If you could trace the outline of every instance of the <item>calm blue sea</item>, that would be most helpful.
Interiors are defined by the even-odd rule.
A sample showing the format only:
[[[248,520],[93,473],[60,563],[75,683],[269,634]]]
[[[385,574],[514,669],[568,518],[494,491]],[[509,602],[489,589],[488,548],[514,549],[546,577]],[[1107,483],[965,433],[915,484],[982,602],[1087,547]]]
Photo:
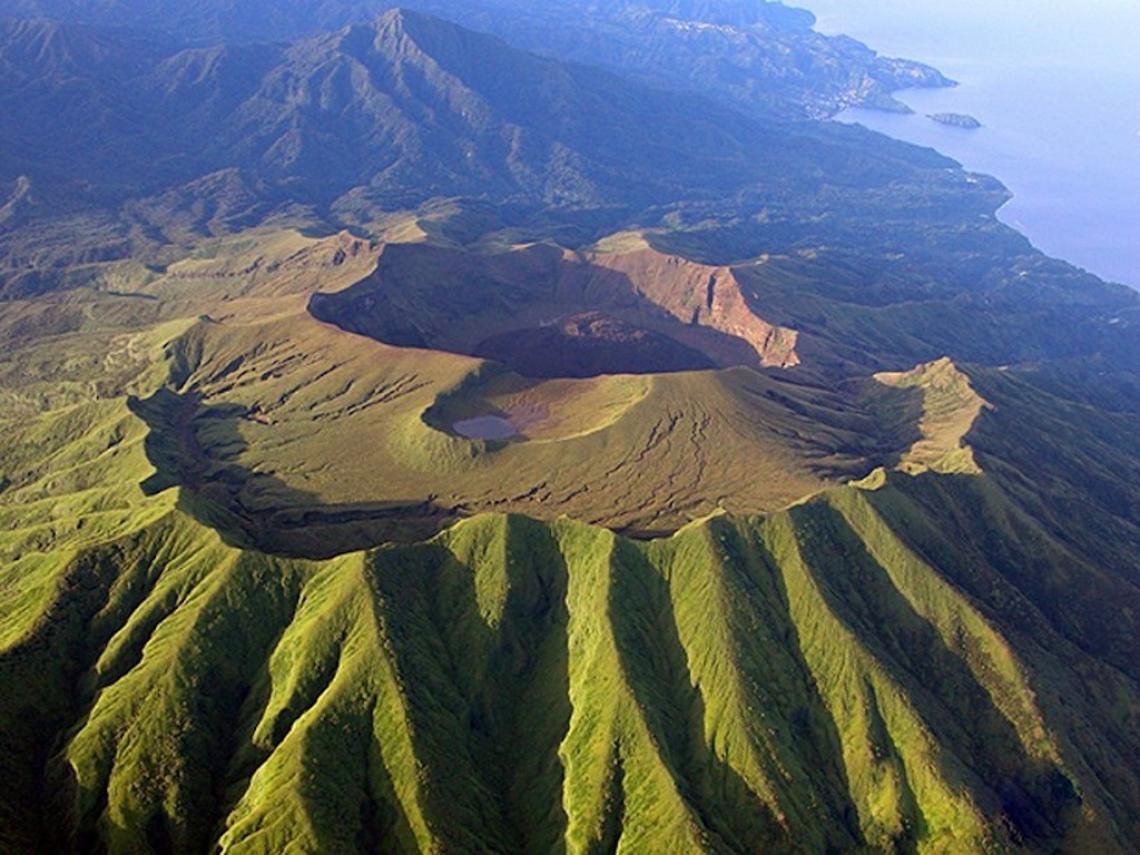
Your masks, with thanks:
[[[856,122],[904,140],[936,148],[972,170],[996,175],[1016,196],[1001,212],[1001,219],[1022,231],[1041,249],[1110,279],[1140,288],[1140,0],[802,0],[819,18],[819,30],[852,35],[883,53],[926,61],[961,83],[957,89],[900,93],[917,115],[903,116],[851,109],[837,119]],[[969,131],[938,125],[925,117],[934,112],[967,112],[985,124],[983,130]]]

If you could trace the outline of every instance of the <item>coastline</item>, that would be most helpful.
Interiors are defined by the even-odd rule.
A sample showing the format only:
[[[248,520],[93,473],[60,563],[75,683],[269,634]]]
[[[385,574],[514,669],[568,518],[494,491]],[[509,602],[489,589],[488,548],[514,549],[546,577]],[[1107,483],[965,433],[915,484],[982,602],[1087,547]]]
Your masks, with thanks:
[[[1036,29],[1002,8],[988,13],[1009,30],[982,34],[976,21],[933,34],[932,28],[919,26],[923,11],[878,10],[862,0],[854,0],[817,16],[823,32],[845,32],[884,49],[933,66],[961,85],[945,88],[908,88],[892,94],[915,112],[906,115],[851,107],[834,117],[835,121],[856,123],[906,142],[933,148],[964,165],[970,171],[996,176],[1014,196],[1001,210],[999,219],[1023,233],[1039,249],[1102,277],[1140,290],[1140,247],[1133,236],[1140,219],[1140,106],[1129,94],[1140,87],[1140,67],[1123,56],[1087,57],[1074,47],[1058,54],[1043,24]],[[983,127],[968,131],[929,120],[927,114],[958,113],[976,117]],[[1082,21],[1081,26],[1111,29],[1120,22],[1108,16],[1104,21]],[[1140,7],[1120,14],[1140,20]]]

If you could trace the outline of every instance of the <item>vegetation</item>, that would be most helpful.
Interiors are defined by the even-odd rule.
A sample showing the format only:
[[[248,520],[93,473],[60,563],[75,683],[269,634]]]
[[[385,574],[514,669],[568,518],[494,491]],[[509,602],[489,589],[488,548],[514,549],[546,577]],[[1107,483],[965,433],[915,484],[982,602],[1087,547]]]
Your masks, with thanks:
[[[5,849],[106,846],[113,851],[420,849],[509,851],[678,848],[687,851],[1065,848],[1125,852],[1137,829],[1135,738],[1140,702],[1135,665],[1135,483],[1135,418],[1055,397],[1038,373],[956,368],[949,360],[835,390],[751,371],[533,381],[465,357],[388,348],[304,319],[307,284],[341,268],[328,241],[274,236],[224,248],[145,286],[168,300],[194,270],[197,319],[145,323],[110,308],[88,327],[7,350],[6,396],[39,416],[6,423],[19,439],[5,447],[1,683],[26,687],[3,701]],[[376,502],[439,473],[455,488],[488,490],[533,471],[556,477],[571,458],[605,466],[605,449],[651,433],[653,418],[701,407],[712,438],[696,446],[663,440],[643,478],[731,444],[731,454],[688,488],[712,517],[657,521],[670,535],[636,541],[567,517],[550,498],[514,500],[546,521],[452,506],[445,514]],[[454,419],[483,411],[533,414],[524,441],[495,446],[449,435]],[[294,263],[227,301],[225,268],[287,245]],[[644,489],[632,472],[600,481],[595,508],[632,508],[616,491]],[[718,511],[716,497],[771,509],[760,517]],[[375,547],[387,531],[405,541],[440,531],[428,541]],[[30,302],[26,324],[44,323],[40,301]],[[659,509],[681,509],[676,481]],[[1080,513],[1080,535],[1057,519]],[[266,318],[267,293],[283,315]]]
[[[914,533],[940,527],[907,475],[874,493],[844,486],[792,510],[757,519],[711,518],[663,540],[640,544],[570,520],[547,524],[501,515],[475,517],[420,545],[386,548],[315,563],[239,550],[177,509],[117,541],[86,551],[65,566],[38,620],[5,647],[0,670],[8,686],[35,673],[37,691],[8,695],[4,703],[6,847],[32,846],[66,832],[74,846],[100,840],[114,851],[203,850],[218,839],[226,852],[375,848],[514,851],[679,848],[685,851],[839,849],[993,850],[1017,845],[1125,852],[1137,808],[1113,796],[1137,785],[1128,757],[1140,699],[1135,681],[1079,649],[1030,605],[1040,591],[1020,589],[985,562],[971,570],[1001,580],[1009,601],[1001,612],[973,599],[953,580],[961,559],[943,565],[908,546],[879,505]],[[990,528],[991,554],[1024,555],[1044,533],[1029,522],[1027,531]],[[1014,513],[987,488],[951,483],[951,514],[987,501]],[[1038,623],[1031,638],[1008,615],[1020,602]]]
[[[0,852],[1132,852],[1140,838],[1140,354],[1140,297],[1043,256],[992,216],[1006,191],[934,154],[802,118],[855,97],[836,81],[869,78],[862,99],[927,72],[815,34],[793,9],[728,2],[595,6],[583,33],[654,86],[536,56],[414,12],[286,44],[193,48],[117,30],[22,22],[0,24],[0,101],[41,97],[36,112],[0,116],[0,258]],[[650,56],[723,57],[727,38],[750,71],[724,94],[748,113],[672,91]],[[264,23],[291,37],[344,5],[298,4]],[[183,21],[196,39],[241,24],[244,5]],[[530,4],[507,4],[497,22],[525,42]],[[498,439],[465,438],[459,425],[487,417],[511,428]],[[789,50],[801,61],[764,65]]]

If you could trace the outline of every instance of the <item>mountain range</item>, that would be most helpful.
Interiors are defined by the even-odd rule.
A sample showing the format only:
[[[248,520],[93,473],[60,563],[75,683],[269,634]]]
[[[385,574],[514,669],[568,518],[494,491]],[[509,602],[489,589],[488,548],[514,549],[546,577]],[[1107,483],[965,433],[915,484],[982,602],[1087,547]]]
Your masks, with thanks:
[[[675,2],[644,0],[598,3],[587,0],[552,0],[538,6],[518,0],[410,0],[398,6],[434,15],[508,39],[513,44],[562,59],[606,66],[675,88],[692,89],[744,109],[824,115],[856,102],[905,111],[905,106],[891,98],[891,91],[912,86],[945,86],[951,83],[934,69],[913,62],[882,58],[852,38],[824,36],[813,31],[814,17],[806,11],[759,0],[716,0],[712,2]],[[354,24],[367,23],[398,5],[386,1],[306,0],[285,5],[263,2],[232,3],[209,0],[189,6],[176,0],[144,3],[132,0],[92,3],[73,0],[2,0],[0,17],[49,20],[161,31],[197,45],[287,41]]]
[[[1009,191],[943,156],[819,118],[850,102],[884,105],[902,84],[946,85],[939,73],[815,31],[810,13],[763,2],[518,2],[266,4],[3,1],[0,29],[0,482],[0,849],[6,852],[1121,852],[1140,844],[1140,295],[1044,255],[994,216]]]
[[[543,59],[429,16],[395,10],[374,21],[287,45],[247,45],[183,49],[176,43],[115,30],[41,22],[8,22],[0,33],[0,61],[7,72],[0,179],[20,188],[22,218],[9,217],[3,227],[8,267],[25,268],[21,256],[40,256],[40,230],[17,227],[55,216],[84,214],[97,220],[86,256],[139,253],[138,244],[156,231],[171,239],[185,226],[207,233],[253,225],[278,213],[302,211],[336,225],[351,225],[393,208],[413,208],[434,198],[475,197],[519,206],[515,219],[559,210],[597,234],[635,212],[698,199],[713,203],[724,196],[751,194],[750,207],[808,203],[835,182],[843,193],[902,179],[961,196],[961,180],[947,182],[942,159],[907,150],[868,147],[857,132],[810,123],[745,116],[700,97],[661,91],[595,69]]]

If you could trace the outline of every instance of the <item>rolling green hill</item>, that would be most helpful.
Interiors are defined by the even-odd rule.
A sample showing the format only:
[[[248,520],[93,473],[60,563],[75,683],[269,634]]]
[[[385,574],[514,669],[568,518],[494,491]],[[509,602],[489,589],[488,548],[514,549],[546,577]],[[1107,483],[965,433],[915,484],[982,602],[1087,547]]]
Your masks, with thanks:
[[[506,0],[455,4],[454,13],[533,48],[546,26],[545,57],[417,12],[391,11],[365,24],[340,0],[321,0],[253,20],[262,4],[145,5],[198,46],[138,31],[37,21],[0,21],[0,256],[0,853],[249,853],[1131,853],[1140,840],[1140,296],[1044,256],[994,217],[1006,189],[939,156],[862,131],[804,120],[846,102],[877,100],[903,80],[942,81],[934,72],[813,33],[808,16],[778,5],[725,0],[535,6]],[[83,17],[112,24],[139,4],[87,4]],[[0,3],[0,9],[80,15],[77,3]],[[594,51],[607,70],[559,61]],[[705,95],[676,92],[681,76]]]
[[[1110,666],[1040,607],[1041,581],[1013,577],[1001,563],[1078,560],[982,476],[892,476],[876,492],[840,487],[793,509],[760,518],[713,517],[666,539],[641,544],[580,523],[488,515],[462,522],[429,542],[310,562],[240,550],[178,510],[65,562],[37,620],[22,633],[7,633],[0,669],[5,684],[29,686],[3,702],[5,847],[106,844],[113,851],[203,851],[218,840],[225,851],[334,851],[362,849],[469,851],[631,850],[732,851],[846,850],[995,851],[1012,848],[1123,852],[1137,831],[1135,735],[1140,702],[1135,675]],[[965,515],[983,518],[989,558],[958,553],[943,521]]]
[[[10,417],[3,454],[0,684],[3,749],[0,831],[5,850],[223,851],[829,851],[1128,851],[1140,817],[1135,757],[1140,695],[1135,659],[1140,451],[1136,418],[1063,395],[1036,370],[960,369],[950,362],[832,386],[754,370],[530,381],[464,356],[388,347],[305,319],[311,284],[339,274],[347,287],[372,263],[353,243],[272,234],[218,247],[147,285],[158,301],[125,296],[10,306],[5,317],[41,344],[8,336],[4,388]],[[528,438],[498,446],[447,432],[461,416],[520,411]],[[654,418],[676,411],[678,420],[641,468],[605,474],[610,463],[637,457],[622,444],[654,437]],[[598,486],[562,504],[553,478],[590,485],[570,460],[598,467]],[[639,491],[660,510],[636,526],[611,515],[639,508]],[[256,259],[280,258],[270,273],[225,277]],[[676,480],[694,465],[694,448],[709,456],[698,479]],[[550,496],[515,490],[543,472]],[[694,446],[685,439],[695,418],[710,434]],[[444,503],[429,480],[469,498]]]

